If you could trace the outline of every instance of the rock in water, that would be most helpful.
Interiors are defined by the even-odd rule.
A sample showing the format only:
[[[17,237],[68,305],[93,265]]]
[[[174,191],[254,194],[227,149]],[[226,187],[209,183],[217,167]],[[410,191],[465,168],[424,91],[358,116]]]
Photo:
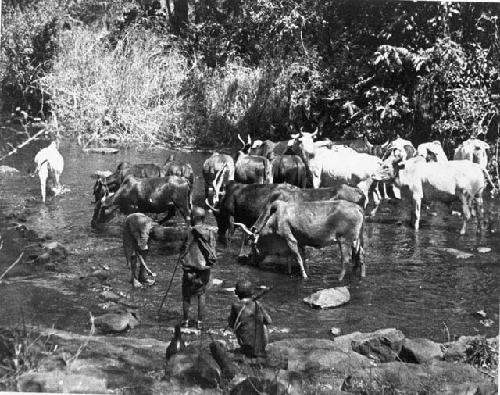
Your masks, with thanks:
[[[461,251],[457,249],[453,248],[443,248],[443,251],[455,256],[455,258],[460,259],[467,259],[473,256],[473,254],[467,252]]]
[[[491,252],[491,248],[489,247],[478,247],[477,250],[479,253],[487,253]]]
[[[181,351],[184,350],[186,346],[181,336],[180,324],[179,326],[179,324],[175,326],[174,335],[174,336],[166,350],[166,359],[167,363],[168,361],[172,356]]]
[[[303,301],[313,307],[322,308],[330,308],[339,306],[349,302],[350,298],[350,294],[347,287],[337,287],[335,288],[325,289],[316,292],[308,297],[304,298]]]
[[[19,170],[16,169],[12,167],[4,165],[3,165],[1,166],[0,167],[0,174],[5,175],[10,175],[14,174],[19,173]]]
[[[94,325],[104,333],[120,333],[133,328],[137,326],[139,322],[136,313],[132,312],[123,312],[119,313],[108,313],[94,318]]]

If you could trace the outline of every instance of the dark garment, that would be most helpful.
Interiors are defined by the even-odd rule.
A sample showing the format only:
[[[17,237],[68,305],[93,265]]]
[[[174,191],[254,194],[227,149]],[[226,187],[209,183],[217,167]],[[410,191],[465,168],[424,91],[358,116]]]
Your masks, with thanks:
[[[229,325],[234,329],[242,352],[250,357],[257,357],[264,356],[268,340],[268,334],[267,325],[272,323],[271,318],[263,306],[259,302],[255,301],[251,298],[244,298],[237,302],[233,303],[228,321]]]
[[[194,270],[184,270],[182,281],[182,295],[183,299],[189,298],[193,296],[197,296],[206,292],[210,279],[210,269],[198,271]]]
[[[181,252],[181,261],[184,270],[206,270],[211,268],[216,262],[216,233],[214,228],[202,224],[191,227],[185,240]]]

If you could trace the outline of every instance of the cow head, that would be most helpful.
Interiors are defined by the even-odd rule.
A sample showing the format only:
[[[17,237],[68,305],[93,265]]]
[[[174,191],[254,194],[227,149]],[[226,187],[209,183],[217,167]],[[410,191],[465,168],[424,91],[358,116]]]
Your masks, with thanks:
[[[311,133],[301,131],[296,134],[292,134],[291,137],[294,141],[293,145],[298,148],[306,154],[313,155],[315,150],[314,141],[318,133],[318,128],[316,128],[315,132]]]
[[[91,203],[96,203],[106,196],[110,193],[109,188],[107,184],[103,178],[98,178],[95,183],[93,188],[94,202]]]

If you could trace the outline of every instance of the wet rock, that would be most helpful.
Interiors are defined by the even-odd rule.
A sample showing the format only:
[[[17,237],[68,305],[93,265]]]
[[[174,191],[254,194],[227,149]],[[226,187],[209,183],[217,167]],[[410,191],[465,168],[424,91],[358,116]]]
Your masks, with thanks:
[[[102,377],[97,377],[74,373],[69,373],[56,370],[49,372],[36,372],[23,374],[18,379],[18,383],[20,391],[29,391],[38,390],[41,392],[53,392],[76,393],[107,393],[106,379]]]
[[[67,250],[63,245],[56,241],[51,241],[43,244],[43,247],[48,250],[52,259],[56,261],[60,261],[66,259],[68,255],[68,251]]]
[[[51,259],[51,256],[49,252],[46,252],[39,255],[34,259],[34,263],[37,265],[44,265],[49,263]]]
[[[99,329],[103,333],[119,333],[136,327],[139,323],[138,315],[134,312],[127,311],[127,312],[108,313],[100,316],[94,317],[94,321],[95,327]]]
[[[441,345],[432,341],[428,339],[422,338],[411,339],[405,338],[403,341],[401,352],[399,354],[399,358],[404,362],[421,364],[427,362],[437,359],[438,360],[442,358],[443,354],[441,349]]]
[[[100,294],[103,298],[111,300],[116,300],[120,299],[120,296],[113,292],[108,290],[106,290],[100,293]]]
[[[321,290],[314,293],[308,297],[304,298],[303,301],[313,307],[322,308],[330,308],[339,306],[349,302],[350,298],[349,290],[345,287],[336,287],[338,288],[333,288]]]
[[[471,392],[464,392],[468,394],[478,394],[477,388],[490,385],[489,380],[471,366],[461,363],[449,363],[442,361],[435,361],[430,364],[409,364],[401,362],[391,362],[353,371],[345,380],[341,390],[350,392],[375,393],[386,393],[391,389],[397,389],[398,393],[410,394],[423,393],[441,394],[446,393],[459,394],[463,392],[448,392],[447,389],[460,387],[464,385],[470,385],[475,389]]]
[[[343,350],[347,352],[352,350],[366,356],[371,359],[378,362],[388,362],[396,360],[401,349],[404,337],[403,333],[399,330],[392,328],[383,329],[370,333],[366,333],[356,332],[335,338],[334,343]]]
[[[339,336],[341,333],[341,329],[337,327],[332,327],[330,331],[330,333],[334,336]]]
[[[21,172],[18,170],[12,167],[4,165],[1,165],[0,168],[0,175],[13,175]]]
[[[468,259],[472,257],[474,255],[471,253],[466,252],[453,248],[443,248],[442,250],[452,255],[457,259]]]
[[[240,382],[230,390],[229,395],[251,395],[272,394],[276,394],[276,395],[288,393],[285,386],[275,380],[272,380],[254,377],[248,377]]]
[[[477,252],[482,253],[487,253],[491,252],[491,248],[489,247],[478,247],[477,250]]]
[[[221,371],[217,363],[207,351],[201,350],[195,346],[188,346],[185,350],[172,356],[166,364],[165,375],[171,380],[175,380],[185,384],[190,384],[199,385],[202,387],[214,388],[219,385],[221,377]]]

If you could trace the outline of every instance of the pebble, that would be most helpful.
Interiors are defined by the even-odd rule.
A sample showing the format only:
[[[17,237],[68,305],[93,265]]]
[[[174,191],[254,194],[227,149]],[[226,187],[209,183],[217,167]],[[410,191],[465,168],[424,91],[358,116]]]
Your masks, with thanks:
[[[489,247],[478,247],[477,250],[479,253],[487,253],[491,252],[491,248]]]

